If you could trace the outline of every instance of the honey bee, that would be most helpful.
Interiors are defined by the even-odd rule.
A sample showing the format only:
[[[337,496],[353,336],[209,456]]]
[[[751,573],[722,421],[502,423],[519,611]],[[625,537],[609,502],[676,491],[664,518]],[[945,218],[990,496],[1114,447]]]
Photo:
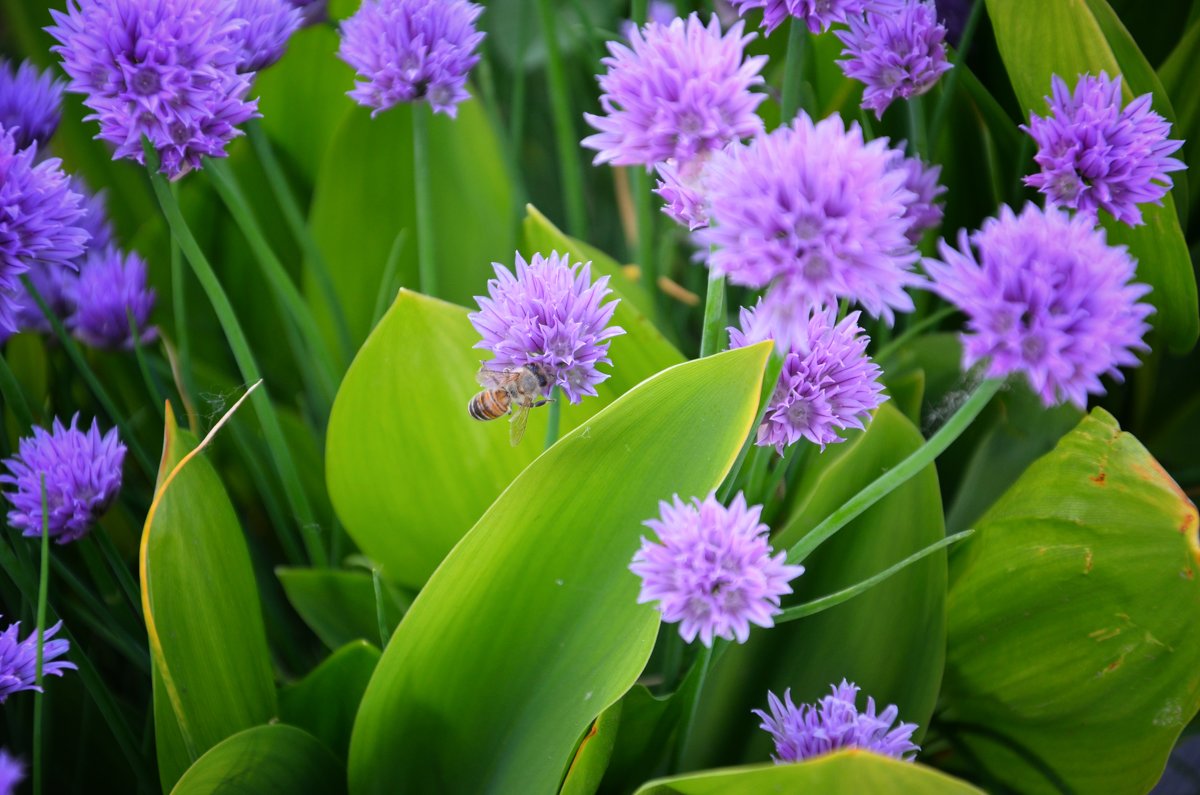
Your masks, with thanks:
[[[482,367],[477,374],[477,381],[485,389],[472,397],[468,405],[468,412],[472,418],[482,421],[493,420],[510,413],[510,442],[515,447],[524,435],[530,409],[546,404],[549,400],[543,397],[550,384],[550,378],[544,367],[535,362],[514,369],[508,368],[498,371]]]

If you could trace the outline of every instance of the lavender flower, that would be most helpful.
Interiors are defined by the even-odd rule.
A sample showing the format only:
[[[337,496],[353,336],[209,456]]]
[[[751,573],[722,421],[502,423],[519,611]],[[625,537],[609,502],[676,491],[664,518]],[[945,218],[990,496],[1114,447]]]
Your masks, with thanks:
[[[1152,94],[1144,94],[1122,108],[1121,77],[1110,78],[1102,71],[1099,77],[1081,75],[1073,95],[1057,74],[1052,79],[1052,97],[1045,97],[1052,113],[1046,119],[1031,113],[1030,124],[1021,128],[1032,136],[1038,147],[1035,159],[1042,171],[1025,178],[1024,183],[1041,191],[1053,205],[1077,210],[1094,218],[1101,208],[1131,227],[1144,223],[1138,205],[1149,202],[1160,204],[1173,183],[1168,173],[1187,168],[1179,159],[1169,156],[1182,146],[1182,141],[1168,138],[1171,124],[1151,109]]]
[[[657,602],[664,621],[680,624],[680,635],[690,644],[698,635],[703,645],[711,647],[715,636],[743,643],[748,639],[751,623],[769,628],[780,611],[780,597],[793,592],[789,582],[804,573],[804,566],[787,565],[785,551],[774,555],[768,542],[769,528],[760,522],[762,506],[748,506],[740,491],[727,509],[716,500],[714,491],[702,501],[696,497],[688,504],[675,495],[672,502],[660,501],[660,517],[643,523],[656,532],[659,543],[644,538],[629,568],[643,580],[638,603]]]
[[[328,16],[328,0],[289,0],[290,4],[299,9],[302,15],[302,27],[309,27],[318,24],[327,20]]]
[[[928,166],[917,157],[905,157],[903,153],[904,143],[897,146],[892,164],[892,169],[901,171],[905,177],[903,187],[912,194],[912,199],[907,202],[904,218],[908,222],[907,237],[914,245],[920,242],[924,232],[941,224],[943,213],[942,206],[936,202],[946,188],[938,183],[941,170],[941,165]]]
[[[234,0],[231,17],[244,23],[236,33],[242,49],[238,61],[238,69],[243,72],[256,72],[274,64],[284,55],[289,38],[299,28],[303,20],[302,11],[287,0]]]
[[[998,377],[1021,371],[1047,406],[1068,400],[1084,408],[1088,394],[1104,394],[1099,376],[1107,374],[1121,381],[1119,367],[1139,364],[1134,351],[1148,349],[1142,338],[1149,328],[1145,320],[1154,309],[1138,300],[1149,292],[1149,287],[1131,282],[1135,274],[1135,262],[1123,246],[1108,246],[1104,230],[1094,227],[1087,217],[1049,208],[1044,211],[1029,203],[1018,216],[1008,206],[970,237],[961,231],[957,250],[943,241],[940,245],[941,260],[925,259],[935,292],[960,308],[968,316],[967,331],[963,336],[965,368],[988,358],[987,376]]]
[[[65,292],[71,311],[66,325],[78,339],[93,347],[112,349],[131,349],[135,346],[130,321],[127,313],[131,313],[139,331],[139,343],[149,343],[157,337],[157,329],[149,325],[149,318],[155,302],[155,291],[147,286],[147,267],[143,259],[134,252],[124,256],[116,247],[110,247],[104,250],[92,251],[83,265],[78,278],[68,283]]]
[[[906,174],[894,167],[895,154],[882,138],[866,143],[856,122],[847,129],[837,114],[816,124],[802,111],[791,126],[781,127],[744,145],[734,145],[712,157],[705,180],[712,225],[694,233],[699,245],[717,247],[709,259],[710,268],[728,276],[732,283],[760,289],[774,283],[792,294],[804,294],[810,303],[834,302],[843,297],[859,302],[869,313],[893,321],[893,310],[912,311],[913,303],[905,288],[923,281],[911,269],[918,257],[907,235],[910,224],[906,214],[915,197],[904,186]]]
[[[115,498],[121,486],[123,461],[126,449],[119,439],[115,428],[101,436],[95,419],[87,432],[77,429],[78,413],[67,428],[56,417],[50,433],[39,427],[33,427],[33,436],[20,439],[18,455],[3,462],[10,472],[0,476],[0,482],[14,486],[15,490],[4,493],[14,508],[8,512],[8,523],[28,537],[40,537],[43,525],[41,483],[44,474],[48,512],[48,530],[60,545],[81,538]]]
[[[863,427],[871,412],[887,399],[879,382],[881,370],[866,354],[868,339],[857,324],[859,313],[854,312],[838,323],[835,307],[805,307],[802,302],[771,294],[753,309],[741,309],[741,328],[730,328],[731,348],[737,348],[773,338],[784,356],[782,371],[757,435],[756,443],[761,446],[773,445],[781,456],[785,448],[804,438],[824,449],[826,445],[843,441],[837,430]]]
[[[236,126],[257,115],[257,100],[246,101],[252,75],[240,74],[237,68],[242,57],[240,31],[244,23],[231,17],[226,0],[68,0],[66,12],[51,10],[55,24],[46,30],[61,44],[54,46],[70,79],[67,90],[84,95],[84,105],[92,111],[85,119],[100,122],[99,138],[115,145],[114,158],[128,158],[144,164],[143,136],[148,138],[160,157],[162,172],[174,179],[201,165],[203,156],[224,157],[227,144],[241,133]]]
[[[25,765],[20,759],[9,754],[6,749],[0,749],[0,795],[15,795],[18,786],[25,778]]]
[[[56,130],[61,118],[61,102],[64,85],[49,72],[39,72],[33,64],[25,61],[15,68],[8,62],[0,58],[0,127],[13,132],[17,149],[23,149],[35,143],[44,148]]]
[[[842,52],[846,59],[837,62],[847,76],[865,84],[861,107],[874,111],[878,119],[894,100],[911,98],[928,92],[944,72],[951,68],[944,43],[946,28],[938,22],[936,9],[930,0],[907,0],[885,10],[869,9],[865,15],[855,15],[848,19],[849,30],[836,32],[847,48]]]
[[[741,16],[754,9],[762,9],[763,14],[762,25],[768,35],[790,16],[798,19],[805,24],[812,33],[819,33],[829,29],[830,25],[837,23],[845,23],[849,17],[862,13],[870,4],[870,0],[731,0]]]
[[[25,275],[54,315],[61,319],[66,317],[69,307],[66,296],[67,286],[76,277],[73,270],[58,264],[39,262],[33,262]],[[15,298],[14,323],[16,330],[49,334],[53,327],[30,292],[22,284]]]
[[[843,679],[840,685],[831,687],[831,694],[814,704],[794,705],[788,689],[782,702],[772,693],[768,693],[770,715],[760,709],[753,712],[763,721],[760,727],[772,735],[776,748],[775,763],[797,762],[845,748],[857,748],[910,762],[920,748],[911,741],[917,724],[901,723],[893,728],[898,716],[898,707],[891,705],[877,715],[874,699],[868,696],[865,711],[859,712],[856,704],[859,687]]]
[[[18,639],[20,621],[8,626],[0,636],[0,704],[4,703],[8,696],[16,692],[27,690],[42,692],[42,688],[36,684],[37,631],[32,632],[23,640]],[[77,665],[65,660],[53,661],[69,650],[69,642],[64,639],[51,639],[61,627],[61,621],[42,632],[43,676],[50,675],[62,676],[65,670],[75,669]]]
[[[80,195],[73,192],[57,158],[49,158],[36,163],[36,144],[18,151],[13,134],[0,127],[0,330],[15,331],[17,315],[24,291],[19,278],[37,260],[52,268],[68,267],[68,263],[83,252],[88,235],[79,225],[83,212]]]
[[[711,157],[707,152],[681,165],[672,160],[655,165],[660,178],[654,191],[666,202],[662,211],[680,224],[692,231],[708,225],[707,189],[705,185],[706,168]]]
[[[652,23],[632,35],[629,46],[618,42],[608,42],[610,56],[602,60],[608,71],[597,78],[603,92],[599,100],[605,115],[584,114],[586,121],[599,132],[584,139],[581,145],[599,151],[593,162],[624,166],[637,165],[649,166],[672,159],[682,164],[701,154],[722,148],[729,142],[761,132],[763,123],[754,111],[765,97],[748,89],[763,82],[759,72],[767,60],[762,55],[743,60],[744,47],[755,35],[744,35],[739,21],[723,37],[715,15],[706,27],[695,13],[686,20],[677,18],[668,25]]]
[[[516,277],[500,263],[493,263],[497,278],[488,281],[489,297],[476,296],[480,310],[468,317],[483,339],[473,347],[489,350],[494,356],[486,365],[494,369],[515,368],[536,362],[543,366],[573,405],[587,395],[596,395],[595,386],[610,376],[597,370],[597,364],[612,364],[607,355],[611,338],[626,333],[620,327],[608,325],[619,300],[601,304],[611,292],[606,275],[592,282],[589,263],[571,265],[569,255],[552,252],[548,258],[536,253],[528,264],[520,254],[516,253]]]
[[[462,0],[365,0],[358,11],[342,23],[339,57],[357,70],[359,79],[349,96],[362,105],[373,108],[372,116],[399,103],[427,100],[434,110],[455,118],[458,104],[469,97],[465,85],[468,74],[479,60],[475,50],[485,36],[475,28],[475,21],[483,10],[481,6]]]

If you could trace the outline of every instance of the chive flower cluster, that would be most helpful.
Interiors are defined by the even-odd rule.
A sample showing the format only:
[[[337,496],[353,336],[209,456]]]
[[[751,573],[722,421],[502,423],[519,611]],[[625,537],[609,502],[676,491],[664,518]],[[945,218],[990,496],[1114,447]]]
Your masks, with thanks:
[[[809,31],[814,34],[828,30],[832,24],[846,22],[848,18],[861,13],[870,6],[871,0],[733,0],[733,4],[739,13],[743,16],[751,10],[762,9],[762,26],[768,35],[781,24],[790,17],[795,18],[807,26]]]
[[[678,623],[681,636],[689,643],[699,637],[702,644],[711,647],[716,637],[743,643],[748,639],[751,624],[769,628],[780,611],[780,598],[793,592],[789,582],[804,573],[804,566],[786,564],[786,552],[772,553],[768,540],[769,528],[760,522],[762,506],[749,506],[740,491],[727,508],[719,503],[714,491],[703,500],[695,498],[686,503],[676,494],[670,502],[660,501],[660,517],[643,523],[656,533],[657,541],[644,538],[629,568],[643,580],[637,603],[657,602],[664,621]]]
[[[13,134],[16,149],[24,149],[35,143],[44,148],[57,128],[61,118],[61,100],[64,84],[48,72],[41,72],[29,62],[23,62],[16,67],[0,58],[0,127]]]
[[[761,728],[772,736],[776,750],[774,757],[776,764],[798,762],[845,748],[857,748],[893,758],[911,761],[920,749],[911,739],[917,724],[900,722],[897,726],[898,709],[894,704],[877,713],[874,698],[868,697],[865,710],[859,711],[856,701],[860,688],[843,679],[841,683],[831,687],[831,693],[813,704],[802,704],[798,707],[793,703],[789,689],[781,701],[774,693],[768,693],[769,714],[762,710],[753,710],[762,720]]]
[[[427,101],[434,110],[455,118],[458,105],[470,96],[465,87],[467,76],[479,59],[476,49],[485,36],[476,29],[476,21],[484,8],[466,0],[365,0],[357,12],[342,23],[339,57],[356,70],[358,81],[348,95],[360,104],[372,108],[372,116],[401,103]]]
[[[533,363],[540,364],[573,405],[585,396],[597,394],[595,387],[610,376],[598,369],[598,364],[611,364],[608,354],[611,339],[624,333],[624,329],[610,324],[619,299],[603,303],[611,293],[606,275],[592,282],[590,263],[571,263],[569,255],[552,252],[548,257],[538,253],[527,263],[520,253],[516,253],[515,274],[500,263],[493,263],[496,277],[488,282],[488,296],[476,296],[479,311],[470,314],[469,319],[483,339],[473,347],[490,351],[494,357],[485,364],[492,369],[516,368]]]
[[[240,50],[237,67],[241,72],[258,72],[274,64],[283,56],[290,38],[300,27],[304,19],[302,10],[288,0],[234,0],[231,17],[241,23],[236,35]]]
[[[23,639],[19,639],[20,621],[8,626],[0,635],[0,704],[4,703],[11,694],[22,691],[42,692],[42,687],[36,684],[36,663],[38,639],[36,630]],[[69,641],[52,637],[61,629],[61,621],[42,632],[43,676],[49,675],[62,676],[65,671],[75,669],[76,665],[66,660],[56,660],[69,650]]]
[[[17,788],[25,779],[25,766],[20,759],[9,754],[6,749],[0,749],[0,795],[15,795]]]

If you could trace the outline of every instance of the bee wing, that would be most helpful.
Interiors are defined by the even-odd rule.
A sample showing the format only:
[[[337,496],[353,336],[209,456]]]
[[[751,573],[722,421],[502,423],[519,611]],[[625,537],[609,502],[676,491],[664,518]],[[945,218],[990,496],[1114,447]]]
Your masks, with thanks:
[[[512,412],[510,420],[510,441],[512,446],[517,446],[523,437],[526,429],[529,414],[531,406],[525,405],[520,405],[514,402],[512,405]]]
[[[517,375],[509,370],[498,371],[490,369],[485,366],[480,368],[476,377],[478,384],[486,388],[502,388],[512,381]]]

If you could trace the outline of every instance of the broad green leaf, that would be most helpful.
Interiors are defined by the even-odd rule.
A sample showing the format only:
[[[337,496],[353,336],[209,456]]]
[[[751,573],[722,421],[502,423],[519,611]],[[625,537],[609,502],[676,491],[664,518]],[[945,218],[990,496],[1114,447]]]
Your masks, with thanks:
[[[374,583],[371,574],[363,571],[279,567],[276,573],[291,605],[314,633],[331,649],[337,649],[358,639],[380,643],[380,632]],[[398,625],[408,601],[387,581],[382,583],[384,617],[389,632]]]
[[[945,631],[946,551],[938,551],[849,602],[766,632],[752,633],[749,643],[730,647],[715,666],[698,715],[694,744],[687,757],[694,767],[768,759],[771,744],[750,710],[766,706],[768,688],[780,694],[790,687],[797,703],[816,700],[844,678],[854,681],[880,704],[896,704],[903,720],[927,727],[941,680]],[[809,601],[854,585],[945,537],[936,470],[931,466],[861,515],[805,560],[806,573],[793,583],[797,593],[784,606]],[[776,549],[787,549],[852,495],[922,445],[921,433],[890,404],[881,406],[865,431],[820,453],[809,450],[808,465],[795,483],[796,507],[771,542]]]
[[[1123,75],[1125,99],[1152,92],[1155,109],[1169,119],[1175,118],[1165,91],[1137,47],[1104,0],[1078,0],[1050,2],[1043,0],[986,0],[1000,52],[1026,120],[1031,110],[1043,115],[1048,111],[1043,98],[1051,92],[1051,75],[1059,75],[1072,87],[1078,74],[1104,72]],[[1138,262],[1138,279],[1154,288],[1148,298],[1158,310],[1150,320],[1171,349],[1180,353],[1191,349],[1200,333],[1196,285],[1191,262],[1172,196],[1185,190],[1169,193],[1162,206],[1142,205],[1145,225],[1132,229],[1109,219],[1105,223],[1110,243],[1127,245]]]
[[[787,793],[818,793],[822,795],[860,795],[866,793],[888,793],[892,795],[982,795],[982,791],[964,782],[922,765],[897,760],[864,751],[845,750],[796,764],[763,765],[707,771],[649,782],[637,791],[637,795],[757,795],[770,792]]]
[[[285,724],[273,724],[251,728],[230,737],[204,754],[186,773],[171,792],[175,795],[261,795],[267,793],[287,793],[291,795],[335,795],[346,790],[342,766],[329,750],[317,740],[302,730]]]
[[[705,495],[725,476],[753,422],[769,345],[761,344],[678,365],[644,382],[571,432],[520,474],[434,573],[391,640],[364,697],[350,747],[350,779],[352,792],[548,792],[560,785],[577,742],[595,717],[631,687],[649,657],[660,621],[652,606],[636,604],[638,581],[627,569],[644,530],[642,524],[670,494]]]
[[[338,128],[319,170],[309,219],[313,234],[327,261],[356,341],[366,338],[388,255],[401,229],[410,232],[399,261],[398,273],[401,285],[417,288],[417,246],[412,165],[411,107],[403,104],[372,118],[365,108],[354,107]],[[512,188],[503,166],[502,150],[477,100],[462,103],[456,120],[437,113],[430,123],[430,169],[437,177],[433,184],[433,210],[440,296],[463,305],[485,289],[492,261],[511,262],[514,252]],[[309,290],[319,319],[329,325],[329,318],[317,291]]]
[[[1035,462],[975,526],[978,532],[951,557],[948,605],[948,648],[943,696],[949,719],[974,724],[959,728],[959,738],[990,773],[1023,793],[1057,792],[1064,784],[1074,792],[1145,793],[1158,780],[1173,742],[1200,707],[1200,594],[1196,508],[1133,436],[1122,432],[1111,416],[1097,408],[1047,455]]]
[[[215,470],[203,455],[195,453],[196,439],[177,427],[168,405],[163,455],[156,496],[148,514],[142,537],[140,563],[143,608],[156,675],[155,701],[167,700],[170,710],[156,703],[156,733],[169,739],[159,745],[161,775],[166,790],[173,782],[168,773],[184,770],[195,758],[236,732],[268,721],[277,714],[276,697],[256,583],[239,521]],[[174,758],[181,749],[189,758]]]
[[[279,691],[281,720],[305,730],[331,750],[341,759],[345,759],[348,751],[352,727],[363,694],[380,657],[380,649],[364,641],[359,640],[350,642],[333,653],[301,681],[286,686]]]
[[[621,721],[621,712],[623,698],[600,713],[581,742],[572,761],[559,795],[593,795],[597,790],[604,775],[611,757]]]
[[[601,793],[629,793],[660,768],[671,748],[678,725],[682,705],[680,699],[671,697],[656,697],[644,686],[639,684],[633,686],[620,700],[606,711],[619,711],[620,719],[614,744],[600,789]]]
[[[514,449],[510,444],[507,420],[483,423],[470,419],[466,406],[479,388],[474,376],[486,354],[472,347],[479,339],[463,308],[403,290],[358,354],[344,380],[334,405],[327,436],[326,471],[328,490],[343,525],[366,555],[380,564],[388,577],[401,585],[419,586],[514,477],[540,453],[546,429],[546,410],[532,412],[525,441]],[[574,428],[635,384],[678,361],[679,355],[668,347],[656,349],[647,332],[635,329],[613,341],[611,378],[598,386],[599,396],[562,407],[563,429]]]

